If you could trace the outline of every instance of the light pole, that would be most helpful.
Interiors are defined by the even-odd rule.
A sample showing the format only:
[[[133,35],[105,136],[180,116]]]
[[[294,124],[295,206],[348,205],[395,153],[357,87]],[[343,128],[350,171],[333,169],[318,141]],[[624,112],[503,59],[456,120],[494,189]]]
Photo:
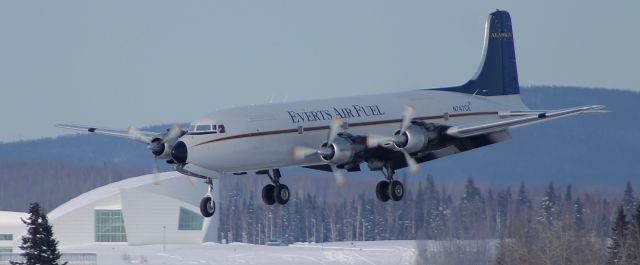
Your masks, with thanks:
[[[258,240],[258,244],[260,244],[261,234],[261,224],[258,224],[259,226]]]
[[[166,236],[166,226],[163,226],[163,252],[166,252],[166,246],[165,242]]]
[[[269,240],[271,240],[273,237],[273,215],[270,213],[268,216],[270,220],[270,231],[269,238],[270,236]]]
[[[316,220],[314,219],[312,219],[313,225],[313,233],[314,243],[317,243],[316,232]]]

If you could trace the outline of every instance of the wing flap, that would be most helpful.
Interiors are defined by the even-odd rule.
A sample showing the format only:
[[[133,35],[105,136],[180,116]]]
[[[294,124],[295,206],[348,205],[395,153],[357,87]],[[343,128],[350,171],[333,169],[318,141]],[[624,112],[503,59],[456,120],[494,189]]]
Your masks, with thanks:
[[[454,126],[447,129],[446,133],[451,136],[456,137],[466,137],[489,133],[515,127],[522,126],[553,119],[577,114],[586,113],[603,112],[604,106],[598,105],[589,105],[559,110],[549,111],[533,112],[529,114],[525,114],[521,112],[514,112],[517,113],[516,118],[509,118],[501,120],[464,125]]]

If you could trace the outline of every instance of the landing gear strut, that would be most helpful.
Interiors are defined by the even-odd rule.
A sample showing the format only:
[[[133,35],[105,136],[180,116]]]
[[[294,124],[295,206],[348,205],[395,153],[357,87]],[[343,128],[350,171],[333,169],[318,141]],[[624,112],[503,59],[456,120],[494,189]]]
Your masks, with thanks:
[[[376,186],[376,196],[380,201],[385,202],[389,201],[390,199],[394,201],[399,201],[403,198],[404,194],[404,187],[402,183],[398,180],[394,180],[393,176],[395,172],[390,163],[387,163],[382,171],[385,176],[386,180],[380,181]]]
[[[268,172],[267,173],[272,183],[273,184],[268,184],[263,187],[262,192],[262,199],[265,204],[270,205],[277,203],[282,205],[286,204],[289,200],[290,195],[289,188],[285,185],[280,183],[280,179],[282,176],[279,169],[273,169],[272,174]]]
[[[200,209],[202,216],[207,217],[211,217],[215,213],[216,207],[215,200],[214,202],[212,194],[213,188],[213,182],[211,178],[207,178],[206,182],[204,183],[208,184],[208,189],[207,193],[200,203]]]

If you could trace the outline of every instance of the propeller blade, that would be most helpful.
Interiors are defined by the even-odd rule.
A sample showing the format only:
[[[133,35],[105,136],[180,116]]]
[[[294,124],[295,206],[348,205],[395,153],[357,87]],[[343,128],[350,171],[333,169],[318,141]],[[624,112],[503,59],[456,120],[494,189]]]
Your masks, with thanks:
[[[163,143],[167,143],[167,142],[171,143],[178,139],[183,133],[183,131],[179,125],[179,124],[176,123],[171,127],[167,133],[163,136],[162,141]]]
[[[151,139],[140,132],[137,128],[132,125],[129,125],[129,126],[126,131],[126,132],[132,139],[144,142],[148,144],[151,143]]]
[[[414,174],[416,174],[419,170],[419,166],[417,162],[415,160],[406,150],[402,149],[400,149],[404,156],[411,173]]]
[[[408,104],[405,108],[402,118],[401,131],[402,132],[406,131],[407,127],[410,125],[413,118],[414,113],[416,108],[414,104]]]
[[[341,187],[346,183],[346,179],[340,170],[341,169],[338,169],[336,165],[332,164],[329,164],[331,167],[336,183],[339,187]]]
[[[187,179],[191,186],[195,186],[194,185],[193,179],[191,175],[187,175]]]
[[[340,132],[343,125],[343,122],[341,118],[337,117],[336,117],[330,126],[327,141],[327,143],[332,143]]]
[[[153,176],[153,180],[152,184],[155,185],[160,185],[159,175],[158,174],[159,168],[158,164],[158,160],[154,155],[154,159]]]
[[[294,161],[295,160],[301,160],[306,158],[310,156],[318,153],[318,150],[312,148],[301,146],[295,146],[292,151]]]
[[[367,135],[366,140],[366,144],[367,148],[374,148],[380,146],[386,145],[391,143],[392,138],[386,136],[376,135]]]

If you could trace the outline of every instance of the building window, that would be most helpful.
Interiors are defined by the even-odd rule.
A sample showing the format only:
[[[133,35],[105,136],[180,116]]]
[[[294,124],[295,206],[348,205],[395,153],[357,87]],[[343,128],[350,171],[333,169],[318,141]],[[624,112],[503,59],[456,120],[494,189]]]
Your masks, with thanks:
[[[180,210],[179,219],[178,230],[202,230],[203,222],[204,218],[199,214],[181,207]]]
[[[12,241],[13,239],[13,234],[0,234],[0,241]]]
[[[0,247],[0,253],[12,253],[12,247]]]
[[[122,214],[122,210],[95,210],[95,242],[127,242],[126,233]]]

